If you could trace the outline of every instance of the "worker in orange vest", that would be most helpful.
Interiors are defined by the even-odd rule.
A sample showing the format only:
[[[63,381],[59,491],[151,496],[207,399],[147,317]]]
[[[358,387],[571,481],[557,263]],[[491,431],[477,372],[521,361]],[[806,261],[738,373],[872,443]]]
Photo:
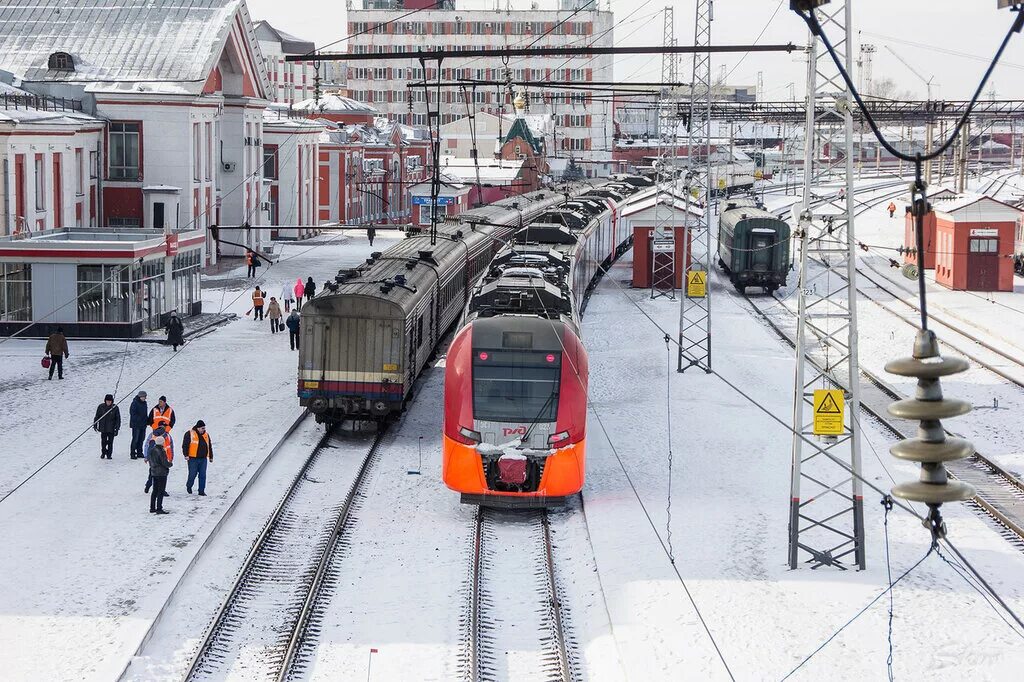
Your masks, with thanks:
[[[254,320],[264,320],[264,299],[265,295],[263,291],[257,286],[252,294],[253,308],[253,314]]]
[[[256,270],[258,263],[258,258],[251,249],[247,249],[245,255],[247,267],[247,277],[251,278],[256,276]]]
[[[887,208],[888,212],[889,210],[890,218],[893,218],[897,207],[894,203],[891,200]]]
[[[149,424],[151,429],[156,430],[161,424],[168,433],[174,428],[176,419],[173,409],[168,405],[165,396],[160,396],[157,405],[152,408],[149,414]]]
[[[182,450],[187,457],[188,469],[188,476],[186,487],[188,494],[192,494],[192,488],[195,481],[198,476],[198,496],[205,496],[206,472],[208,462],[212,462],[213,456],[212,445],[204,420],[198,420],[192,429],[185,434],[182,440]]]

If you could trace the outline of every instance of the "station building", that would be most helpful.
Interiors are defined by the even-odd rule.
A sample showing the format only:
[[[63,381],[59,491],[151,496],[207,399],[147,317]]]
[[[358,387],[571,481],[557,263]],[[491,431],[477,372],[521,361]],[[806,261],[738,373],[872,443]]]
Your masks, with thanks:
[[[685,196],[676,193],[671,196],[664,192],[659,194],[654,186],[633,195],[623,207],[617,219],[616,236],[620,230],[633,234],[633,257],[632,288],[649,288],[654,284],[662,288],[682,289],[686,262],[683,257],[689,255],[688,243],[691,238],[690,226],[695,224],[703,214],[703,207],[693,201],[687,202]],[[655,228],[662,224],[672,227],[673,235],[672,248],[667,252],[660,252],[655,245]],[[655,272],[667,272],[674,259],[674,287],[670,287],[668,282],[653,282]]]
[[[981,291],[1013,291],[1013,259],[1016,229],[1022,217],[1019,209],[990,197],[974,194],[967,194],[935,205],[935,279],[937,283],[954,290]]]

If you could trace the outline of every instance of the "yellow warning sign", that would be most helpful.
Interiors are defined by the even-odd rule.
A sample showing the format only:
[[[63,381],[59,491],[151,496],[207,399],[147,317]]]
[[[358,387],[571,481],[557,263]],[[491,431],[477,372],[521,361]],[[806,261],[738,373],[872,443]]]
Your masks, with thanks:
[[[721,189],[725,189],[726,185],[727,184],[725,179],[724,178],[720,178],[717,183],[718,188]]]
[[[706,281],[706,272],[702,271],[689,271],[687,274],[687,288],[686,295],[691,298],[698,297],[702,298],[706,296],[707,290]]]
[[[818,435],[841,435],[844,431],[844,394],[842,390],[815,390],[813,398],[813,434]]]
[[[758,169],[754,171],[754,175],[755,179],[761,179],[763,178],[763,174],[762,170]]]

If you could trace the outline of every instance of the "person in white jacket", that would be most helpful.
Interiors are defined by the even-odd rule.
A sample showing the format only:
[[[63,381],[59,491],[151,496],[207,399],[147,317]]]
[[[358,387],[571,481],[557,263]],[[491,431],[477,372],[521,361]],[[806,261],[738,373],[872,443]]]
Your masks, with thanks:
[[[285,313],[290,312],[290,308],[291,304],[294,300],[294,295],[292,285],[286,281],[282,286],[280,300],[283,301],[285,308]]]

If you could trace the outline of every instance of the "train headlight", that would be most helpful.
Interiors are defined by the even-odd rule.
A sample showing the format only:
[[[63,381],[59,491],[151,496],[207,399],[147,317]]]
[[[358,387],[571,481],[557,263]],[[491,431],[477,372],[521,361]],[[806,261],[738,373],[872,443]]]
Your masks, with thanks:
[[[567,431],[563,431],[550,435],[548,439],[548,444],[552,446],[557,446],[557,445],[566,441],[570,438],[570,433]]]
[[[459,427],[459,434],[468,440],[474,443],[481,443],[481,437],[480,433],[472,430],[465,427]]]

